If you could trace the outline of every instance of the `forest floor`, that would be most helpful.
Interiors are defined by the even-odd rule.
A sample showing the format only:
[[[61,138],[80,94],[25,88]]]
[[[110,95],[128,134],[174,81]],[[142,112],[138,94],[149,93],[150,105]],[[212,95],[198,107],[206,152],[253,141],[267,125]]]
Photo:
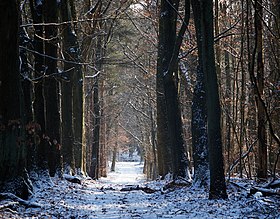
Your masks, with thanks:
[[[146,182],[143,174],[141,174],[143,166],[135,162],[118,162],[116,168],[116,172],[110,173],[107,178],[103,178],[97,181],[87,179],[83,179],[81,184],[71,182],[57,178],[53,178],[51,183],[43,183],[39,186],[30,201],[38,206],[36,207],[26,207],[16,202],[7,204],[8,200],[4,200],[0,201],[0,218],[68,218],[73,219],[77,218],[122,219],[138,219],[173,218],[177,219],[196,218],[227,218],[280,218],[280,199],[274,196],[265,197],[258,195],[248,196],[248,191],[242,189],[251,183],[248,181],[237,180],[233,183],[228,184],[229,200],[209,200],[207,192],[190,186],[183,186],[180,184],[169,186],[166,181],[158,181]]]

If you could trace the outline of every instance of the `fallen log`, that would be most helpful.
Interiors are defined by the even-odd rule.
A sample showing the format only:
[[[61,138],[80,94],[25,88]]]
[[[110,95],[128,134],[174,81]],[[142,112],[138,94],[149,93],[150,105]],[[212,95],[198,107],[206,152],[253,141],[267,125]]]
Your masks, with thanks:
[[[176,188],[187,187],[191,186],[191,182],[188,181],[184,179],[180,179],[178,180],[174,180],[170,182],[165,185],[164,184],[163,190],[174,189]]]
[[[66,174],[65,175],[64,173],[63,178],[68,181],[73,183],[82,184],[82,180],[77,177]]]

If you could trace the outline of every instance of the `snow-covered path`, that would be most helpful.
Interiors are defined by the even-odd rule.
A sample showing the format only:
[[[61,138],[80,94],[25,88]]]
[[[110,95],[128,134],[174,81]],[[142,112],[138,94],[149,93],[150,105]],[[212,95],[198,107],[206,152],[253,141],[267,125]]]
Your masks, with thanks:
[[[97,181],[89,180],[83,180],[82,185],[55,178],[53,180],[53,186],[47,185],[41,186],[31,201],[41,205],[41,208],[26,208],[21,205],[15,203],[12,207],[1,209],[4,203],[0,203],[0,218],[34,218],[53,219],[64,218],[68,219],[85,218],[110,219],[145,219],[168,218],[182,219],[193,218],[201,219],[206,218],[261,218],[279,218],[280,207],[274,205],[270,202],[264,202],[264,200],[253,197],[248,198],[245,194],[233,189],[229,190],[229,200],[220,200],[218,201],[208,200],[207,192],[189,187],[178,187],[169,189],[164,191],[160,190],[166,182],[161,181],[149,182],[144,182],[144,177],[141,173],[141,166],[137,163],[118,163],[117,168],[115,173],[110,173],[107,179],[102,179]],[[159,191],[149,194],[141,190],[121,191],[122,188],[127,188],[127,184],[132,185],[140,184]]]
[[[101,183],[112,184],[112,185],[117,184],[123,185],[128,184],[133,185],[138,184],[145,181],[145,177],[143,173],[143,164],[136,162],[117,162],[116,165],[116,171],[114,172],[110,172],[106,178],[103,178],[99,180]]]

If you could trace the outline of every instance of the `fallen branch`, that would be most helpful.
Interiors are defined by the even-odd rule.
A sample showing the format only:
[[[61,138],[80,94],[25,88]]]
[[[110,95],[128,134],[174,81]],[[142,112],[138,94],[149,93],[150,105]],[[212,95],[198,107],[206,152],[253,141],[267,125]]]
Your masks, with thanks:
[[[248,150],[244,153],[242,154],[241,159],[243,159],[247,157],[253,150],[253,147],[257,141],[256,139],[250,146]],[[230,167],[229,170],[229,175],[235,167],[239,164],[240,158],[239,158],[237,159],[236,159]]]
[[[263,196],[270,196],[275,195],[280,196],[280,190],[278,189],[270,189],[259,187],[254,187],[250,189],[250,195],[252,195],[258,192],[261,192]]]
[[[280,179],[277,179],[273,178],[265,184],[264,184],[259,187],[266,188],[280,188]]]
[[[160,190],[158,190],[152,189],[148,187],[142,187],[138,185],[134,186],[127,186],[121,189],[120,191],[135,191],[140,190],[146,193],[151,194],[156,192]]]

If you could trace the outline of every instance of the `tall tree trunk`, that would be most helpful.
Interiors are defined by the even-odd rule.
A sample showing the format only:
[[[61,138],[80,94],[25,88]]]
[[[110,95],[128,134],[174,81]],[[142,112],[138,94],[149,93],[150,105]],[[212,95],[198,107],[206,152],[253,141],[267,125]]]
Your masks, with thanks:
[[[93,102],[94,123],[93,134],[92,156],[91,159],[91,169],[90,173],[89,173],[92,178],[97,179],[99,178],[99,173],[98,175],[99,169],[100,141],[100,121],[101,117],[100,113],[99,92],[99,79],[98,75],[95,79],[93,87],[94,87]]]
[[[201,66],[198,66],[196,77],[196,83],[193,96],[192,105],[192,122],[191,126],[192,136],[193,154],[194,168],[194,177],[193,184],[200,187],[205,186],[203,187],[208,187],[210,183],[209,181],[210,179],[208,154],[207,133],[207,127],[206,104],[206,97],[205,90],[204,77]]]
[[[74,149],[73,110],[73,78],[75,73],[75,69],[76,65],[71,62],[75,62],[75,53],[77,49],[75,45],[75,37],[72,31],[71,24],[65,24],[62,31],[63,35],[63,52],[64,58],[68,61],[64,63],[64,77],[61,85],[62,95],[61,102],[62,110],[61,108],[62,116],[62,146],[63,162],[64,172],[72,174],[76,174],[75,170]],[[62,0],[61,3],[61,18],[63,22],[68,22],[71,18],[69,0]]]
[[[93,87],[93,105],[94,123],[93,136],[92,155],[92,159],[90,175],[92,178],[97,179],[99,178],[100,158],[100,132],[101,122],[100,95],[100,76],[99,74],[102,69],[102,36],[98,35],[97,38],[95,56],[96,65],[96,69],[99,71],[97,76],[95,77]]]
[[[24,125],[22,121],[23,117],[22,110],[22,98],[20,81],[19,62],[19,49],[18,38],[19,18],[18,5],[17,1],[3,0],[0,4],[0,74],[0,128],[0,175],[1,183],[0,192],[11,192],[22,198],[27,199],[29,195],[29,189],[28,178],[25,173],[26,161],[26,149],[24,135]]]
[[[157,107],[157,115],[156,119],[157,121],[157,133],[156,131],[157,139],[157,150],[159,175],[163,177],[172,171],[171,150],[170,141],[168,135],[167,118],[167,114],[165,104],[165,100],[163,88],[163,78],[161,73],[162,71],[162,67],[158,61],[158,72],[156,76],[156,85]],[[159,51],[159,53],[163,51]],[[161,55],[159,54],[159,58]]]
[[[220,110],[219,95],[217,77],[215,65],[214,45],[213,12],[213,0],[205,0],[198,2],[192,2],[200,4],[199,7],[192,8],[199,11],[193,14],[199,15],[193,19],[201,19],[200,27],[199,30],[201,30],[201,37],[197,39],[202,41],[201,57],[202,59],[203,73],[205,74],[206,94],[207,122],[209,156],[210,178],[210,185],[209,198],[212,199],[227,198],[224,171],[221,134],[220,119],[221,114]]]
[[[27,158],[27,170],[29,171],[33,171],[35,170],[37,165],[36,161],[37,155],[37,149],[34,143],[34,137],[37,133],[34,132],[33,112],[32,105],[32,92],[33,86],[31,80],[31,71],[29,70],[28,63],[27,52],[25,49],[21,48],[19,53],[20,59],[20,73],[22,77],[21,78],[21,84],[23,92],[24,112],[24,121],[23,121],[26,125],[26,136]],[[29,47],[30,43],[30,41],[23,28],[20,28],[19,35],[19,42],[20,46],[25,47]]]
[[[55,78],[57,73],[57,61],[54,59],[57,58],[57,35],[58,33],[56,25],[46,25],[45,28],[45,37],[47,41],[45,44],[45,54],[51,58],[45,58],[46,73],[47,77],[45,78],[44,87],[45,106],[46,126],[45,135],[47,139],[48,143],[48,150],[49,156],[48,156],[50,175],[54,177],[56,170],[56,148],[59,147],[60,141],[60,122],[59,103],[59,99],[58,95],[59,91],[59,85],[57,79]],[[43,10],[44,22],[49,23],[57,23],[58,19],[57,0],[50,0],[48,1],[44,1],[43,6]]]
[[[74,138],[74,151],[75,165],[78,174],[84,174],[85,170],[83,167],[83,154],[85,153],[84,148],[82,144],[83,126],[83,78],[82,69],[81,65],[75,65],[75,70],[73,74],[73,80],[72,84],[73,88],[73,116]],[[72,47],[72,60],[76,62],[80,62],[80,46],[77,38],[72,27],[72,43],[71,41]],[[68,20],[76,20],[76,9],[73,0],[70,0],[71,12],[69,16]]]
[[[21,81],[23,93],[24,95],[24,116],[26,123],[28,123],[33,121],[32,102],[32,90],[31,73],[29,69],[28,64],[27,52],[26,50],[21,48],[19,53],[20,59],[20,73],[22,77]],[[23,28],[20,28],[19,35],[19,42],[20,46],[24,47],[28,47],[29,44],[30,46],[30,41]]]
[[[105,111],[105,107],[104,90],[105,86],[104,84],[105,82],[103,78],[101,79],[100,88],[100,101],[101,99],[100,107],[101,105],[100,112],[101,119],[100,124],[100,156],[99,160],[100,164],[100,174],[99,172],[100,177],[106,177],[107,175],[107,157],[106,138],[106,122]]]
[[[264,73],[263,50],[263,11],[262,7],[263,0],[255,0],[255,36],[256,50],[257,72],[257,80],[255,85],[257,94],[256,95],[257,117],[257,125],[258,147],[257,172],[257,178],[267,178],[267,148],[266,125],[265,110],[263,106],[260,98],[264,95]]]
[[[39,128],[36,129],[34,142],[35,152],[37,154],[36,158],[39,172],[43,171],[48,170],[47,163],[47,151],[44,137],[45,131],[45,106],[43,90],[45,69],[44,64],[44,44],[42,39],[44,38],[44,29],[42,25],[37,25],[33,27],[35,31],[34,36],[34,40],[33,47],[34,45],[34,50],[38,52],[34,54],[34,68],[35,70],[34,75],[35,79],[34,88],[34,98],[33,105],[35,125]],[[36,1],[30,0],[30,5],[33,22],[35,24],[39,24],[43,23],[43,11],[42,4],[40,4]]]
[[[193,149],[194,171],[194,184],[198,186],[204,186],[208,187],[210,184],[209,162],[208,155],[207,124],[206,99],[205,76],[204,77],[202,58],[202,41],[198,40],[202,38],[201,25],[201,18],[199,14],[198,15],[200,4],[196,1],[192,1],[192,6],[195,20],[196,33],[198,49],[198,64],[196,76],[196,83],[193,96],[192,107],[192,143]]]
[[[172,173],[174,178],[181,177],[189,177],[188,172],[188,165],[182,127],[181,112],[179,102],[177,85],[178,63],[178,56],[183,36],[187,26],[189,13],[188,8],[189,1],[185,1],[185,5],[186,15],[177,37],[176,31],[177,23],[177,13],[179,5],[179,0],[168,1],[162,0],[161,5],[159,25],[159,45],[157,74],[159,74],[158,82],[163,82],[163,87],[165,102],[165,106],[161,106],[166,108],[166,114],[168,134],[166,137],[165,141],[170,143],[171,148],[172,166]]]

